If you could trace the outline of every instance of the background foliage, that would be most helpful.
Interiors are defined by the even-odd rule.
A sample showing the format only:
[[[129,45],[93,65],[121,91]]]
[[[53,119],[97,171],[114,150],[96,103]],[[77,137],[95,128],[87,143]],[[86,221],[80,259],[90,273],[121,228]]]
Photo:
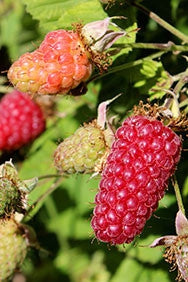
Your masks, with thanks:
[[[5,84],[6,71],[12,62],[22,54],[35,49],[48,31],[61,28],[72,29],[72,23],[79,22],[87,23],[91,21],[102,19],[108,16],[125,16],[127,20],[114,20],[117,24],[129,34],[115,44],[124,48],[113,56],[113,63],[108,73],[100,76],[96,72],[94,80],[88,84],[88,91],[86,95],[81,97],[57,97],[57,110],[63,117],[56,116],[48,120],[47,129],[33,144],[11,154],[1,154],[0,159],[1,163],[12,158],[22,179],[37,177],[41,178],[36,188],[30,195],[30,212],[24,221],[34,227],[41,249],[31,249],[22,267],[23,274],[28,281],[36,281],[111,282],[156,282],[167,282],[174,281],[176,274],[168,271],[170,267],[163,261],[161,248],[151,249],[147,247],[154,239],[162,235],[175,234],[174,220],[177,209],[177,204],[171,184],[165,196],[161,201],[159,208],[148,222],[142,234],[132,244],[118,247],[110,247],[93,239],[90,223],[94,198],[97,191],[99,176],[91,179],[86,175],[80,175],[46,178],[40,177],[46,175],[57,174],[53,165],[53,153],[59,142],[73,133],[83,122],[87,122],[95,118],[98,104],[122,92],[122,96],[111,105],[108,112],[109,117],[116,115],[117,127],[127,115],[134,104],[138,104],[139,100],[149,99],[156,101],[156,97],[164,101],[165,89],[171,89],[187,67],[187,53],[168,48],[159,50],[145,47],[141,48],[134,43],[167,43],[171,41],[178,45],[184,46],[179,38],[175,36],[144,14],[137,8],[127,4],[128,1],[120,1],[114,6],[104,6],[98,0],[5,0],[0,2],[0,69],[2,73],[0,80],[0,90],[2,95],[11,89]],[[187,0],[152,0],[142,0],[142,4],[153,11],[180,31],[188,35],[188,22],[187,18],[188,4]],[[184,150],[178,169],[177,176],[184,198],[185,208],[188,203],[188,179],[186,175],[186,169],[188,165],[187,154]],[[181,107],[188,112],[187,99],[187,90],[184,86],[181,96]],[[137,33],[134,31],[137,27],[141,28]],[[184,147],[188,148],[185,140]]]

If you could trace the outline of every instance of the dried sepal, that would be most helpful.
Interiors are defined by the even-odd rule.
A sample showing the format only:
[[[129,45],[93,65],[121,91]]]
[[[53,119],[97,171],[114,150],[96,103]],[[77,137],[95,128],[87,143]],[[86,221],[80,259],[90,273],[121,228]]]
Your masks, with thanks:
[[[140,100],[139,104],[134,106],[133,109],[133,114],[136,115],[141,115],[149,117],[152,119],[156,119],[160,120],[167,126],[171,129],[176,132],[184,132],[188,131],[188,121],[187,117],[184,113],[180,113],[179,116],[175,117],[173,115],[172,111],[167,107],[165,105],[161,106],[155,103],[154,105],[150,104],[150,102],[144,104],[144,102]]]
[[[159,246],[164,246],[165,248],[165,252],[163,256],[168,263],[171,264],[171,271],[175,270],[177,267],[178,273],[177,280],[182,282],[182,278],[185,282],[188,282],[188,221],[184,214],[179,210],[177,213],[175,223],[176,228],[177,236],[171,235],[161,237],[154,240],[152,244],[149,244],[151,248]]]
[[[77,24],[76,29],[80,36],[82,42],[83,42],[85,50],[88,52],[88,55],[95,66],[102,72],[102,71],[106,71],[111,63],[108,52],[104,52],[107,50],[111,47],[116,40],[127,34],[126,31],[125,31],[121,29],[115,24],[112,21],[113,18],[123,19],[126,17],[120,16],[118,17],[108,17],[103,20],[95,21],[96,22],[91,22],[83,26],[78,25]],[[116,30],[110,29],[109,27],[110,25],[114,26],[118,29]]]

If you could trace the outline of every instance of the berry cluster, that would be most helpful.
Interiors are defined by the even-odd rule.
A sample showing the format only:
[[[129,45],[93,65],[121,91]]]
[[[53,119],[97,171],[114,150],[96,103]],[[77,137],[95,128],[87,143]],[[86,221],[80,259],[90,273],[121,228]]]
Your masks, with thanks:
[[[126,119],[121,126],[116,132],[116,140],[113,144],[104,169],[102,175],[99,192],[96,194],[94,213],[91,224],[97,238],[102,241],[114,244],[130,243],[136,236],[142,232],[146,222],[157,208],[159,200],[163,197],[170,177],[174,172],[177,164],[180,158],[181,146],[181,140],[171,129],[163,125],[161,121],[151,119],[143,116],[137,115]]]
[[[88,173],[96,171],[98,166],[100,167],[101,160],[108,148],[105,140],[104,131],[100,129],[97,125],[96,120],[79,128],[73,135],[68,137],[61,143],[60,143],[55,152],[54,157],[55,165],[58,170],[62,172],[69,173],[74,173],[79,172],[83,173]]]
[[[23,231],[20,227],[18,223],[17,223],[12,219],[11,218],[3,221],[1,219],[0,224],[0,231],[1,229],[0,236],[0,281],[7,281],[8,278],[14,273],[15,269],[18,269],[22,264],[26,256],[27,252],[27,245],[26,240],[23,235]]]
[[[77,87],[80,83],[85,81],[90,77],[92,70],[92,65],[89,59],[88,53],[85,50],[78,33],[72,31],[60,30],[56,30],[48,33],[38,49],[31,53],[25,53],[15,62],[13,64],[9,70],[8,77],[14,86],[20,91],[35,94],[54,94],[59,93],[64,94]]]
[[[17,149],[35,139],[45,128],[45,120],[41,108],[26,94],[15,90],[10,93],[5,95],[2,99],[0,103],[0,150],[13,150]]]
[[[11,277],[16,269],[19,269],[27,253],[27,248],[31,245],[31,241],[35,242],[35,235],[33,238],[33,232],[32,228],[22,224],[20,222],[28,207],[28,193],[34,188],[36,183],[36,179],[25,180],[21,180],[18,175],[17,171],[11,161],[3,163],[0,167],[0,281],[8,281],[7,279]]]

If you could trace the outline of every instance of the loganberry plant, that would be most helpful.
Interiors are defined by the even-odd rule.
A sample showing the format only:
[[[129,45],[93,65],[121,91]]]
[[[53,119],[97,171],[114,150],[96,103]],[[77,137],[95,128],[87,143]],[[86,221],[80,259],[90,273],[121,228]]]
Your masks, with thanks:
[[[126,282],[143,281],[153,281],[170,282],[176,278],[176,273],[169,271],[165,260],[171,264],[178,274],[177,279],[188,281],[187,264],[187,197],[188,193],[187,178],[187,137],[188,121],[187,60],[188,42],[186,14],[186,1],[172,0],[164,7],[164,1],[96,0],[59,1],[47,0],[31,1],[27,0],[17,1],[9,0],[0,2],[0,71],[0,170],[0,281],[7,281],[74,281],[119,282],[126,278]],[[156,246],[164,246],[164,256],[161,250]],[[32,228],[37,232],[38,243]],[[29,246],[36,248],[30,252]],[[172,224],[176,216],[176,225]]]

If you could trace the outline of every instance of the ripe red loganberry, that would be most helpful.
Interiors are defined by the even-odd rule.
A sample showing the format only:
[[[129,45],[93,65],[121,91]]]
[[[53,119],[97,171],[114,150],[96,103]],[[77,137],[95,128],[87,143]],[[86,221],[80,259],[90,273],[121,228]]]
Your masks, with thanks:
[[[45,120],[42,112],[39,106],[34,102],[32,100],[27,94],[14,90],[14,91],[10,93],[5,95],[0,102],[0,150],[15,150],[28,143],[37,137],[45,128]]]
[[[168,184],[168,180],[172,175],[180,158],[181,148],[181,140],[171,129],[163,125],[161,121],[151,119],[140,115],[127,118],[116,132],[116,139],[113,144],[104,169],[100,183],[100,187],[95,199],[95,205],[94,212],[91,224],[96,236],[100,241],[107,242],[114,244],[130,243],[136,236],[142,232],[146,222],[157,208],[159,200],[163,197]]]
[[[13,64],[9,70],[8,77],[12,83],[18,90],[32,94],[38,93],[39,94],[54,94],[59,93],[64,94],[77,87],[82,82],[86,81],[90,76],[92,72],[92,65],[88,57],[88,53],[86,52],[78,34],[74,31],[56,30],[48,33],[38,49],[31,53],[27,53],[23,55],[15,62]]]

